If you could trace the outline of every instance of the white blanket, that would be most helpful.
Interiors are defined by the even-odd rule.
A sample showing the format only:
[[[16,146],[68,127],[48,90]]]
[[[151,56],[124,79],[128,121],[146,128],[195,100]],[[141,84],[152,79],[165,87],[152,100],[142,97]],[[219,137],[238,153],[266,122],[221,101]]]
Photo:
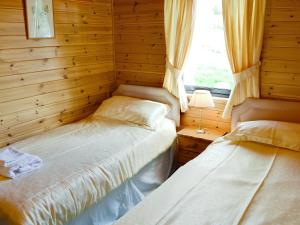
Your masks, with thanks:
[[[17,143],[13,146],[20,151],[36,155],[43,159],[44,165],[38,170],[14,180],[10,180],[0,176],[0,224],[27,225],[39,225],[50,224],[61,225],[71,220],[95,203],[99,201],[111,191],[133,176],[148,163],[167,150],[172,144],[176,136],[175,126],[173,122],[166,119],[157,131],[151,131],[138,127],[115,121],[98,118],[88,119],[56,129],[41,135]]]
[[[180,169],[168,180],[135,208],[118,221],[115,225],[152,225],[156,224],[163,225],[253,225],[258,224],[269,225],[285,225],[300,224],[300,153],[288,150],[251,142],[241,142],[237,144],[233,144],[221,138],[210,146],[203,154]]]

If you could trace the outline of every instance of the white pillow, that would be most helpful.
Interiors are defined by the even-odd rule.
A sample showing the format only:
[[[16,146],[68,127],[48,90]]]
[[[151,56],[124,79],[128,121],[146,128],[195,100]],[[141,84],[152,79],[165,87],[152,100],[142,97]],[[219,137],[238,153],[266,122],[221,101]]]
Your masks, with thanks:
[[[225,136],[225,139],[235,141],[250,141],[262,143],[284,148],[291,149],[291,150],[300,151],[300,123],[292,123],[276,121],[269,121],[261,120],[259,121],[252,121],[242,122],[229,134]]]
[[[168,105],[148,100],[144,100],[125,96],[113,96],[103,102],[94,114],[94,116],[100,116],[117,120],[124,121],[140,125],[148,129],[155,130],[158,126],[161,121],[165,118],[168,113],[170,109]]]

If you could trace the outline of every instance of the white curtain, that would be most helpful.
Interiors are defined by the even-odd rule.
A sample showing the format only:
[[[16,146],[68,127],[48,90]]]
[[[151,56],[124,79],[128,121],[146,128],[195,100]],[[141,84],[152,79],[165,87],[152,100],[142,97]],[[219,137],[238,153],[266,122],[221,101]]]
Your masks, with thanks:
[[[223,118],[230,118],[233,106],[241,104],[249,97],[259,98],[260,94],[259,83],[260,61],[263,39],[264,24],[266,0],[223,0],[223,11],[225,34],[226,43],[228,56],[232,71],[233,72],[234,86],[224,111]]]
[[[188,107],[188,102],[184,86],[183,79],[183,67],[185,63],[190,46],[191,42],[194,22],[194,0],[165,0],[165,4],[164,8],[165,14],[165,32],[167,52],[166,67],[166,72],[163,87],[167,89],[171,93],[179,99],[181,107],[181,111],[183,112],[187,111]]]

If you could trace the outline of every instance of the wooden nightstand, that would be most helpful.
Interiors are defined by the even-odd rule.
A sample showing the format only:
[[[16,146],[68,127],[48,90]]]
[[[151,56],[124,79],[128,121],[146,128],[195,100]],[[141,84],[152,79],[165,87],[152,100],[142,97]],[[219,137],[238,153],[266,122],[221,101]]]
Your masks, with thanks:
[[[217,130],[209,129],[205,129],[207,133],[203,134],[197,134],[196,132],[196,128],[187,127],[177,132],[178,138],[178,150],[176,158],[177,158],[177,163],[179,166],[182,165],[196,157],[205,150],[207,146],[213,142],[216,138],[223,136],[225,132]]]

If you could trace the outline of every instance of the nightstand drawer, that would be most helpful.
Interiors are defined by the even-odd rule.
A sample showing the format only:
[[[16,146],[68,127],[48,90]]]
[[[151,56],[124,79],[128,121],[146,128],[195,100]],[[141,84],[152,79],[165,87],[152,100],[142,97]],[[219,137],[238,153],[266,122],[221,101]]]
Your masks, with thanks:
[[[212,142],[210,141],[201,140],[194,138],[182,136],[179,136],[178,140],[179,148],[184,150],[191,151],[196,153],[200,153],[207,148],[207,146]]]
[[[178,159],[177,157],[179,164],[184,164],[192,159],[193,159],[199,155],[199,153],[193,152],[192,151],[180,150],[178,155]]]

